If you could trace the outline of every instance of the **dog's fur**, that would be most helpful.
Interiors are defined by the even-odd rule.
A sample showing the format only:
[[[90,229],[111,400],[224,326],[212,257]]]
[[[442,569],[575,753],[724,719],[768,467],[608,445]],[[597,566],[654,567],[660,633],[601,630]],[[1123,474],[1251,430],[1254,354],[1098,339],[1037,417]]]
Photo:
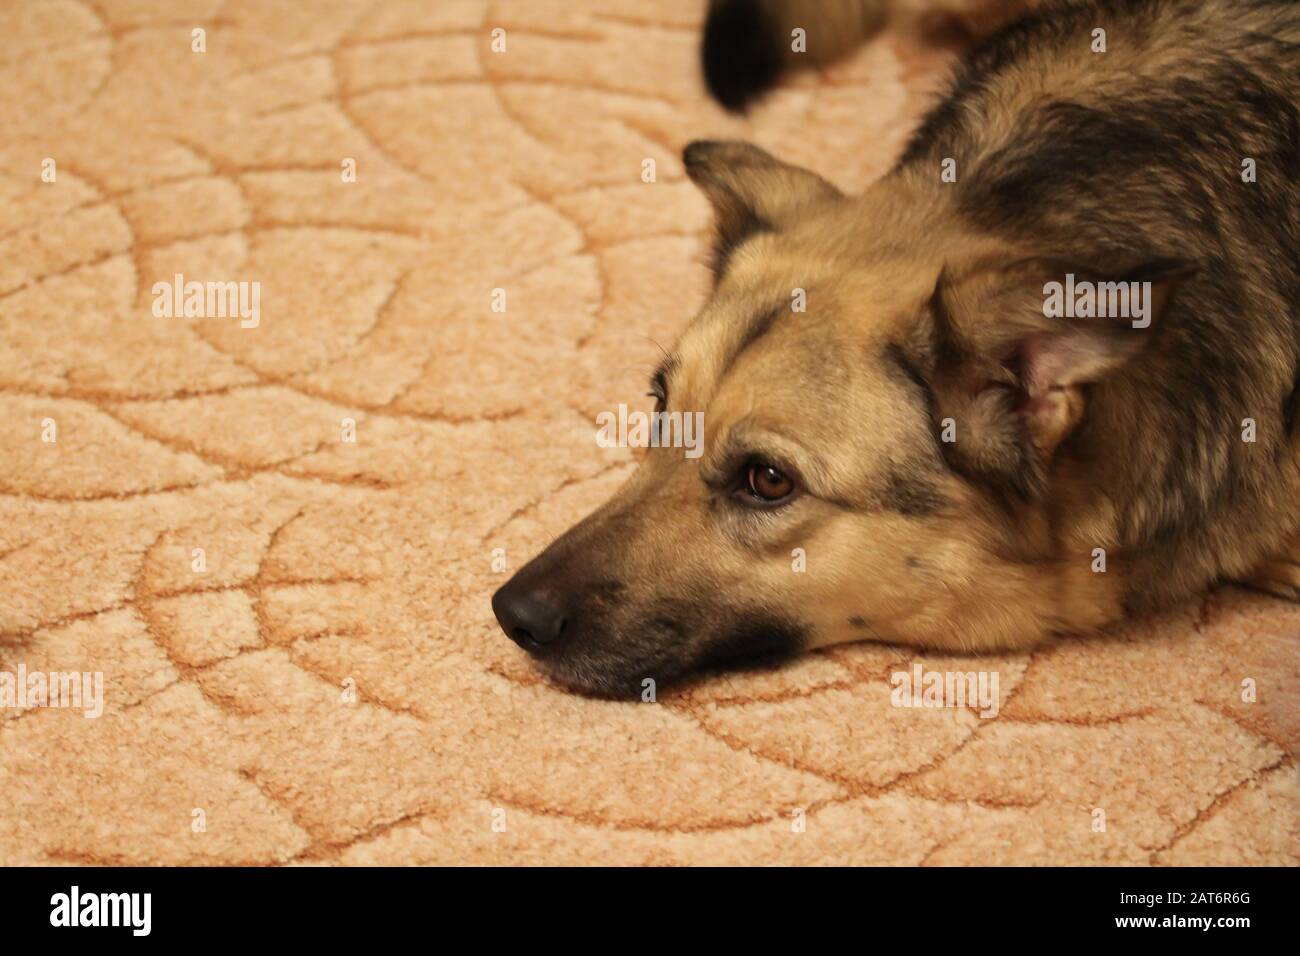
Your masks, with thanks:
[[[856,199],[746,143],[693,143],[684,153],[687,172],[716,208],[715,291],[655,378],[669,409],[706,412],[705,454],[696,461],[671,448],[653,449],[617,496],[525,566],[493,601],[524,593],[563,610],[561,640],[532,650],[556,677],[604,693],[639,689],[642,679],[669,680],[709,660],[872,638],[952,651],[1023,648],[1052,635],[1087,631],[1191,597],[1221,578],[1247,578],[1296,598],[1300,575],[1300,6],[1272,0],[1101,0],[1048,6],[1000,31],[970,56],[950,94],[927,116],[895,170]],[[1044,284],[1065,274],[1152,282],[1155,317],[1146,330],[1117,319],[1044,318]],[[734,493],[750,461],[770,461],[797,479],[801,492],[779,508],[754,508]],[[765,74],[732,89],[731,105],[746,103],[776,76]],[[766,29],[785,29],[780,0],[764,0]],[[790,311],[793,289],[806,289],[807,312]],[[1092,52],[1093,29],[1106,30],[1106,53]],[[704,50],[719,44],[718,3]],[[1256,162],[1257,182],[1241,179],[1245,158]],[[955,159],[956,183],[941,179],[944,160]],[[795,548],[806,554],[806,572],[791,569]],[[1243,419],[1255,421],[1256,441],[1243,441]],[[859,40],[878,22],[863,13]]]

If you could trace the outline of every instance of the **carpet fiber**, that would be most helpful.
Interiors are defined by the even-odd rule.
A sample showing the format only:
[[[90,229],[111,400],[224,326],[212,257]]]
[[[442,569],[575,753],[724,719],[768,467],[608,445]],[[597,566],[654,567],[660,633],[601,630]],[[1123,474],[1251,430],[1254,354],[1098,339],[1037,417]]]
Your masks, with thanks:
[[[706,102],[696,61],[703,0],[592,2],[43,0],[0,7],[0,517],[0,672],[102,672],[103,716],[57,707],[0,709],[0,863],[982,863],[1299,863],[1296,752],[1300,739],[1300,607],[1228,587],[1174,613],[1095,638],[985,661],[922,658],[925,668],[998,671],[1000,713],[892,708],[889,675],[917,659],[906,650],[864,644],[662,693],[657,704],[604,702],[568,695],[542,680],[494,624],[487,599],[508,574],[627,478],[632,453],[595,444],[595,413],[641,401],[648,372],[706,294],[707,206],[683,176],[679,149],[693,137],[744,136],[855,191],[885,172],[952,56],[902,35],[883,36],[842,66],[794,79],[745,121]],[[155,282],[260,282],[259,319],[156,315]]]

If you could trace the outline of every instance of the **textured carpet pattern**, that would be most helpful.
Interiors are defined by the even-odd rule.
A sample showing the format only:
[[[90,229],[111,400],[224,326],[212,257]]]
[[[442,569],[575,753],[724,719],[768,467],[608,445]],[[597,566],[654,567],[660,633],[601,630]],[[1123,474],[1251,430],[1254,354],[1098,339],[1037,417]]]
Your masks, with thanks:
[[[594,414],[641,398],[647,372],[705,295],[706,206],[682,176],[679,148],[696,136],[743,135],[854,190],[886,171],[945,65],[947,55],[889,36],[824,75],[798,78],[744,122],[706,103],[695,63],[702,0],[484,3],[315,0],[44,0],[0,3],[0,553],[0,670],[103,672],[104,714],[92,720],[68,708],[0,709],[0,863],[1064,863],[1297,863],[1300,608],[1233,589],[1111,636],[983,662],[924,659],[926,668],[996,669],[1002,678],[1000,715],[890,707],[888,674],[914,661],[906,650],[864,645],[810,656],[786,668],[709,680],[645,704],[582,700],[544,683],[493,624],[487,598],[511,571],[628,476],[631,453],[596,446]],[[260,282],[260,321],[154,316],[154,282],[185,279]],[[505,29],[505,52],[491,51],[492,29]],[[656,183],[642,182],[643,160],[656,161]],[[506,290],[506,312],[492,311],[493,289]]]

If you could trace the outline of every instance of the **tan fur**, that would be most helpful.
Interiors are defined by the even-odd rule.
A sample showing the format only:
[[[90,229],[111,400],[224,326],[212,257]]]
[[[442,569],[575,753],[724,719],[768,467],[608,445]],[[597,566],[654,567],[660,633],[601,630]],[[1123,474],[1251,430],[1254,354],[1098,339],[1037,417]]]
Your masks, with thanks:
[[[763,431],[797,438],[791,458],[819,463],[807,478],[834,490],[870,488],[881,478],[880,465],[922,440],[928,422],[901,418],[887,375],[865,363],[890,336],[903,337],[929,297],[946,261],[980,262],[997,254],[997,247],[963,231],[945,213],[892,184],[873,190],[850,206],[811,222],[789,221],[779,243],[760,234],[736,253],[714,301],[677,346],[682,365],[672,391],[672,407],[705,409],[709,449],[725,446],[728,435],[761,402]],[[1059,551],[1051,537],[1048,504],[1009,520],[953,480],[941,489],[954,506],[932,522],[921,523],[885,511],[867,495],[851,509],[811,501],[800,531],[783,533],[767,564],[774,599],[814,616],[818,646],[870,638],[955,651],[1027,647],[1052,632],[1095,630],[1120,615],[1113,579],[1089,571],[1091,546],[1073,559]],[[727,368],[727,333],[771,299],[786,298],[795,286],[808,289],[808,313],[781,317],[787,326],[768,333]],[[832,394],[816,383],[827,372],[807,343],[859,360]],[[844,233],[858,233],[868,221],[875,241],[847,246],[871,257],[873,269],[843,274]],[[767,173],[765,204],[803,209],[799,177],[790,176],[784,202],[771,192],[778,176]],[[789,554],[792,547],[803,547],[817,573],[791,574]],[[1063,419],[1054,419],[1042,438],[1049,451],[1064,437]],[[1073,408],[1063,415],[1077,421],[1079,396],[1051,398]],[[664,525],[676,524],[680,512],[660,515]],[[690,465],[671,458],[667,467],[686,471]]]

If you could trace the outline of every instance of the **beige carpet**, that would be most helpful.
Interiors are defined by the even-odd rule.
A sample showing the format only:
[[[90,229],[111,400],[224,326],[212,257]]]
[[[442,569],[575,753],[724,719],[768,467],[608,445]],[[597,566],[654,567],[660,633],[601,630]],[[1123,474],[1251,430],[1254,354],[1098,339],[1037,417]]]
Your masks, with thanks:
[[[641,400],[646,374],[704,296],[706,206],[682,176],[679,148],[695,136],[744,135],[855,190],[889,167],[946,59],[915,41],[886,36],[826,75],[797,78],[745,122],[706,103],[695,60],[703,0],[515,3],[286,0],[38,0],[0,5],[0,670],[103,672],[103,716],[62,708],[0,709],[0,863],[1225,863],[1297,864],[1300,608],[1231,588],[1160,620],[1018,657],[925,665],[999,670],[1001,714],[891,708],[887,676],[913,655],[867,644],[808,657],[784,669],[714,679],[647,704],[583,700],[544,683],[494,625],[487,599],[507,574],[627,477],[631,455],[595,445],[595,412]],[[260,320],[155,317],[153,282],[186,279],[261,282]],[[488,48],[494,27],[506,29],[506,52]],[[192,51],[193,27],[206,28],[206,53]],[[491,311],[494,288],[506,289],[507,312]],[[642,183],[643,159],[657,163],[657,182]]]

